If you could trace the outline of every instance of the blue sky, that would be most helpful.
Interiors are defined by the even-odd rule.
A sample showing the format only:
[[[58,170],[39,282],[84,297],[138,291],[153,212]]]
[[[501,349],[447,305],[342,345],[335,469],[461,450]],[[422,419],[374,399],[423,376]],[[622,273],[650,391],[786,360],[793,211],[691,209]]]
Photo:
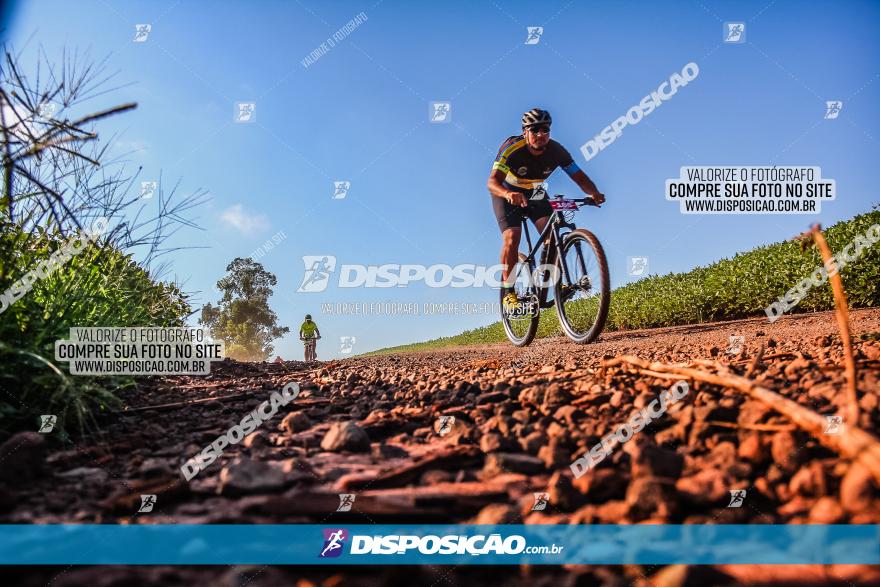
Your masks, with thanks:
[[[104,58],[124,88],[95,100],[95,108],[136,100],[139,109],[99,126],[106,138],[119,131],[118,152],[136,150],[129,159],[145,181],[163,176],[166,188],[179,179],[182,194],[203,187],[212,198],[197,214],[204,231],[181,230],[172,245],[210,247],[175,252],[171,272],[201,302],[213,299],[212,287],[233,257],[247,255],[280,230],[288,237],[260,260],[279,280],[271,306],[294,333],[275,343],[277,353],[288,359],[302,354],[295,334],[305,312],[313,313],[323,333],[318,358],[337,357],[339,336],[356,336],[355,352],[449,335],[497,320],[496,315],[340,317],[321,314],[322,302],[495,303],[498,293],[490,289],[458,288],[328,289],[321,293],[296,293],[304,274],[302,255],[334,255],[339,263],[495,264],[500,241],[485,183],[497,146],[518,130],[521,112],[539,105],[554,115],[553,137],[568,148],[609,199],[601,210],[582,210],[577,221],[597,233],[608,252],[614,286],[628,283],[627,256],[648,256],[651,274],[682,271],[799,233],[817,220],[827,225],[865,211],[880,200],[875,187],[880,133],[880,46],[877,41],[880,7],[876,2],[579,2],[324,2],[64,1],[32,0],[18,5],[8,38],[30,56],[40,44],[51,57],[67,46]],[[664,198],[664,181],[685,165],[774,165],[815,165],[837,182],[838,196],[814,216],[686,216]],[[699,64],[700,76],[587,163],[578,148],[690,61]],[[300,61],[361,11],[368,19],[306,69]],[[746,43],[722,44],[724,21],[746,22]],[[452,123],[430,124],[429,101],[452,103]],[[234,124],[235,102],[256,102],[256,123]],[[578,193],[568,178],[560,170],[549,180],[553,192]],[[843,100],[840,118],[824,121],[825,100]],[[352,182],[346,199],[331,199],[335,179]],[[526,26],[544,26],[539,44],[526,45]],[[139,22],[153,26],[146,43],[132,43]]]

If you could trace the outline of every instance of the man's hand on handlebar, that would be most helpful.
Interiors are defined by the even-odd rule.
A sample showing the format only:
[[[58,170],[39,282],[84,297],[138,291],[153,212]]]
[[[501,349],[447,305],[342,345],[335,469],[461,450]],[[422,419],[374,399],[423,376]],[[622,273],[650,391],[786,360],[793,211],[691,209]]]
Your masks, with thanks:
[[[602,204],[606,201],[604,194],[597,192],[592,197],[594,203],[598,206]]]
[[[527,207],[528,205],[527,201],[523,193],[513,191],[509,191],[505,194],[505,198],[511,205],[523,207]]]

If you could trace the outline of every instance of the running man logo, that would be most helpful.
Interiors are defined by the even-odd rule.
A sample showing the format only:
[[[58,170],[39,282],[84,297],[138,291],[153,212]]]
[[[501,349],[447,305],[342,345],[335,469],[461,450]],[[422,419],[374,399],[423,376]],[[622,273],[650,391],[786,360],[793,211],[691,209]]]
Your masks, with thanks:
[[[239,102],[236,103],[235,118],[235,123],[253,123],[256,119],[255,111],[256,105],[255,103],[243,103]]]
[[[334,181],[334,193],[331,199],[344,199],[346,196],[351,184],[349,181]]]
[[[37,113],[37,117],[43,121],[47,121],[52,119],[57,110],[58,104],[51,102],[44,102],[38,105]]]
[[[746,496],[747,490],[730,490],[730,501],[727,507],[730,508],[737,508],[741,507],[744,502]]]
[[[141,43],[146,42],[151,31],[151,24],[135,24],[135,36],[133,42],[137,43]]]
[[[729,340],[728,347],[726,353],[729,355],[734,356],[738,355],[742,352],[744,344],[744,335],[730,335]]]
[[[451,120],[451,102],[431,102],[429,114],[431,123],[449,123]]]
[[[339,350],[340,354],[349,354],[353,351],[353,347],[356,342],[356,337],[352,336],[340,336],[340,348]]]
[[[52,432],[57,422],[57,415],[41,415],[40,418],[41,422],[39,427],[38,432],[44,434]]]
[[[302,283],[296,292],[319,292],[325,290],[329,282],[330,274],[335,270],[336,264],[336,257],[327,255],[325,256],[315,256],[307,255],[302,257],[305,270],[305,274]]]
[[[843,432],[843,420],[842,416],[836,415],[826,415],[826,426],[823,432],[825,434],[829,434],[838,435]]]
[[[351,511],[353,505],[355,500],[355,494],[338,494],[340,502],[336,512],[346,512]]]
[[[543,33],[543,27],[527,27],[527,38],[524,44],[531,45],[538,44]]]
[[[629,257],[629,263],[628,272],[630,276],[641,276],[646,274],[648,270],[648,257]]]
[[[141,494],[141,504],[138,510],[138,513],[148,513],[152,511],[156,502],[157,495],[153,494]]]
[[[455,416],[440,416],[435,422],[434,428],[436,433],[441,436],[444,436],[451,432],[453,427],[455,423]]]
[[[833,101],[826,101],[826,112],[824,118],[825,120],[838,118],[839,114],[842,109],[842,101],[835,100]]]
[[[547,505],[549,501],[549,494],[544,492],[536,492],[532,495],[534,495],[535,502],[530,511],[541,511],[545,510]]]
[[[745,23],[739,22],[726,22],[724,25],[724,37],[723,39],[725,43],[745,43]]]
[[[348,537],[348,532],[343,529],[323,529],[324,539],[323,546],[318,558],[333,558],[338,557],[342,554],[345,541]]]
[[[158,188],[158,182],[154,181],[141,181],[141,190],[140,199],[148,199],[152,198],[155,192]]]

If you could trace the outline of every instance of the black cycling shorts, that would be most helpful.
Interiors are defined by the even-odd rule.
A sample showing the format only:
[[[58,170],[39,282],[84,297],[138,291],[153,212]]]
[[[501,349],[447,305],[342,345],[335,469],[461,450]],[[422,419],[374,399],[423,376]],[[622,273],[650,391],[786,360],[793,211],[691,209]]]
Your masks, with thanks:
[[[541,218],[548,217],[554,212],[547,199],[531,201],[530,199],[526,208],[515,206],[503,199],[495,196],[490,196],[497,221],[500,229],[502,233],[509,228],[520,228],[523,218],[528,218],[535,222]]]

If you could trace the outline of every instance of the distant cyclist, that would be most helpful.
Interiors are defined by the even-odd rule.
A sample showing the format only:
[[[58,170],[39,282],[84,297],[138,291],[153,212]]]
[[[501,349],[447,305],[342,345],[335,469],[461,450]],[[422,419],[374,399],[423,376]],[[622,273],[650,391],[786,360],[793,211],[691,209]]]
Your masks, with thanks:
[[[305,361],[308,362],[316,360],[316,341],[321,338],[320,332],[316,323],[312,321],[311,315],[307,314],[304,321],[301,326],[300,331],[300,340],[305,341]]]
[[[598,204],[604,203],[605,198],[592,181],[576,164],[568,151],[560,144],[549,137],[552,119],[549,112],[539,109],[532,109],[522,115],[522,134],[509,137],[501,146],[495,159],[487,185],[490,192],[495,215],[503,238],[501,251],[503,303],[505,311],[511,312],[519,308],[519,301],[512,282],[508,281],[511,271],[517,263],[522,219],[526,217],[532,220],[539,232],[543,230],[553,211],[547,199],[535,201],[527,199],[533,189],[539,186],[557,167],[561,167],[582,190]]]

